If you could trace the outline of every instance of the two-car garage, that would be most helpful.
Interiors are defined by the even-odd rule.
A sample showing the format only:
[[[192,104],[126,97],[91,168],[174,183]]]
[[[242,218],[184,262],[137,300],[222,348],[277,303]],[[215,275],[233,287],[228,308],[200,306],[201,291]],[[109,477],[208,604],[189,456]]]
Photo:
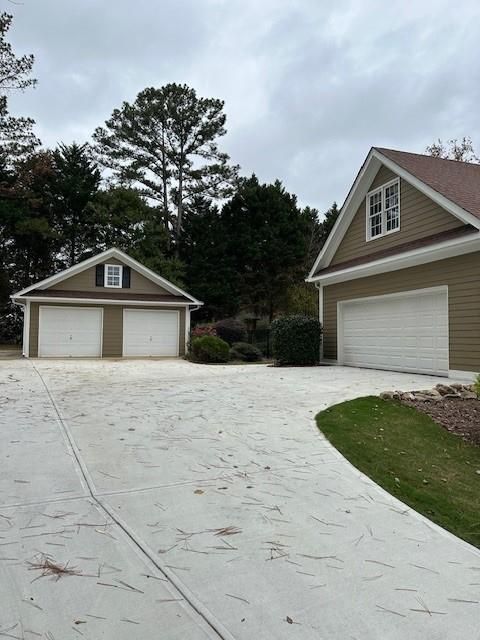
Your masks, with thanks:
[[[104,307],[47,306],[40,305],[38,316],[38,357],[101,357],[103,353],[104,320]],[[136,357],[179,356],[180,328],[180,312],[176,310],[126,308],[118,309],[115,315],[118,320],[118,330],[122,335],[122,352],[117,355]]]
[[[437,287],[433,289],[421,290],[338,302],[337,314],[338,332],[338,360],[340,364],[351,366],[411,372],[426,374],[448,375],[449,363],[448,302],[447,287]]]

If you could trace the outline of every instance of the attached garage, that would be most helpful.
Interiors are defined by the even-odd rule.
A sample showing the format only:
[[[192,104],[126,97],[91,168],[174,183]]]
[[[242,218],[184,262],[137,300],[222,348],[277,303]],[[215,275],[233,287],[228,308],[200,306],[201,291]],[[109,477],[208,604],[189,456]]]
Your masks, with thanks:
[[[421,290],[339,302],[337,311],[338,333],[338,363],[351,366],[448,376],[449,366],[448,307],[448,295],[446,286],[427,290]]]
[[[123,309],[123,356],[151,357],[168,356],[179,356],[179,311],[140,309]]]
[[[38,357],[100,357],[102,353],[102,338],[103,310],[98,308],[55,306],[39,306],[38,338]]]

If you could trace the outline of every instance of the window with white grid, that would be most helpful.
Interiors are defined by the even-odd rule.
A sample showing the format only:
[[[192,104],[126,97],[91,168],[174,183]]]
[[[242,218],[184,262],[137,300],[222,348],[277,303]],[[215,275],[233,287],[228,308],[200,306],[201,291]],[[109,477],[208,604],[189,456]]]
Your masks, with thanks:
[[[104,287],[119,288],[122,286],[122,265],[111,265],[107,264],[105,267],[105,274]]]
[[[399,230],[400,228],[400,189],[399,180],[397,179],[367,194],[367,240],[372,240]]]

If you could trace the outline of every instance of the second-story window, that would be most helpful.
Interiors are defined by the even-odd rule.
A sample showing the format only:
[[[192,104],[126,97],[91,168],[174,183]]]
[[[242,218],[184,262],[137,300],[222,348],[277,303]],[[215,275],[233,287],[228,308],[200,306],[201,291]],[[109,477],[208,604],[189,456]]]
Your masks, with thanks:
[[[114,265],[106,264],[105,267],[105,271],[104,278],[105,276],[104,285],[105,287],[120,288],[122,285],[122,265]]]
[[[400,228],[400,190],[399,179],[386,184],[367,194],[367,240],[371,240],[399,230]]]

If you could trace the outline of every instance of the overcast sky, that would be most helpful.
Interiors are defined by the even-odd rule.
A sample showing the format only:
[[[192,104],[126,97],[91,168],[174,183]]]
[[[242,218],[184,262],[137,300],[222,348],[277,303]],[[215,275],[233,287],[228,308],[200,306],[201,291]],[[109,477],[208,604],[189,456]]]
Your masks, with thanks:
[[[420,152],[434,139],[470,135],[480,151],[480,1],[392,0],[103,0],[23,0],[21,4],[0,0],[2,6],[15,16],[11,37],[17,53],[35,53],[38,87],[10,101],[14,114],[34,116],[42,143],[52,147],[58,142],[85,141],[123,100],[132,101],[145,86],[160,86],[171,81],[192,85],[201,96],[224,99],[228,131],[221,144],[246,175],[255,172],[263,182],[279,178],[303,203],[325,210],[335,199],[341,204],[369,148],[376,145]]]

